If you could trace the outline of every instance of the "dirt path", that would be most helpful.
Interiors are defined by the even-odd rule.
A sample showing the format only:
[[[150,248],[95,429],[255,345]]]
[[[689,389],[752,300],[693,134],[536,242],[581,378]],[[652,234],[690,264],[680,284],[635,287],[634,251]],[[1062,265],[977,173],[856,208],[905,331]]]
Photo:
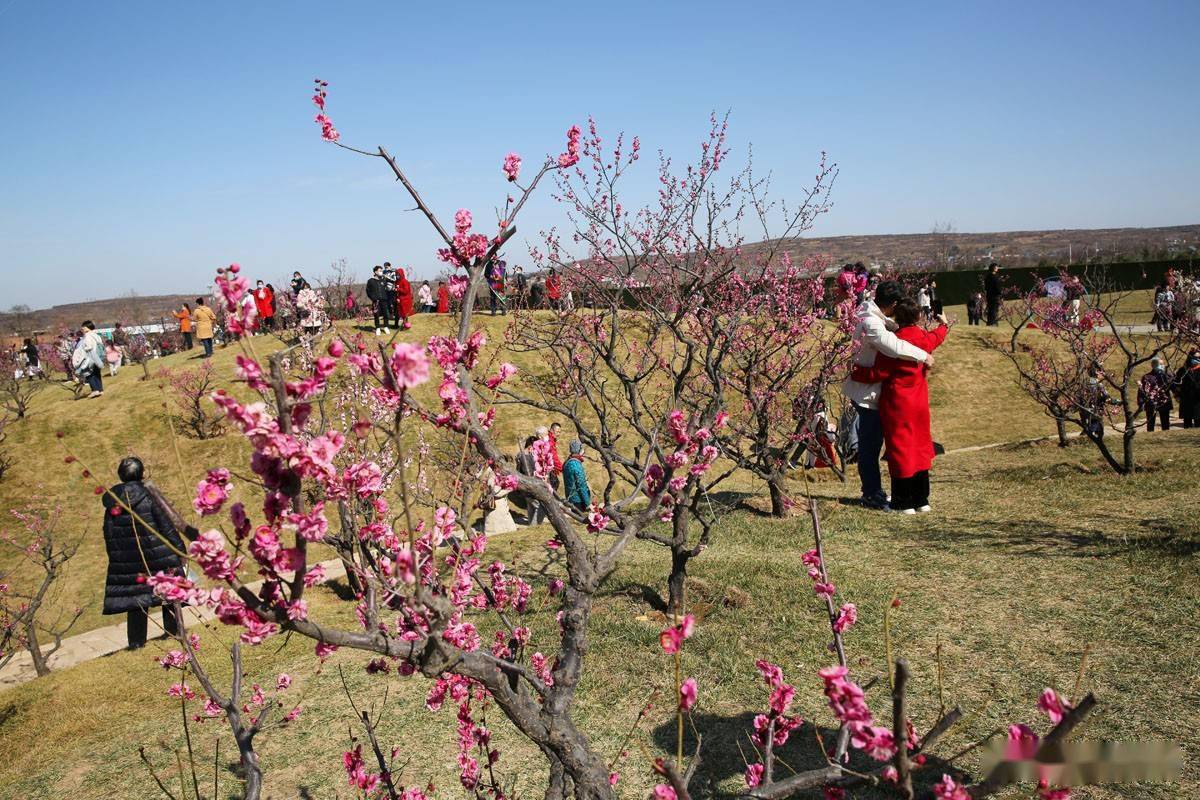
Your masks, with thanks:
[[[92,630],[63,640],[61,648],[49,658],[48,665],[52,671],[58,671],[123,650],[127,645],[125,617],[120,615],[120,623]],[[37,678],[29,652],[22,651],[0,670],[0,691]],[[215,615],[211,609],[187,607],[184,611],[185,626],[190,627],[210,621]],[[344,563],[339,559],[322,562],[329,580],[345,576]],[[152,639],[163,634],[160,614],[151,614],[149,619],[148,636]],[[249,585],[253,589],[257,588],[260,583]]]

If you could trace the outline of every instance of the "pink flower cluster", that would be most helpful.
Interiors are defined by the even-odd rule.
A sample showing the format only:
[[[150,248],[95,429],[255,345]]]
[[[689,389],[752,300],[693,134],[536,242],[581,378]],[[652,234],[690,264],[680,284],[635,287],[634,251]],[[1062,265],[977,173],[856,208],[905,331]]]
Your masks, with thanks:
[[[473,260],[484,256],[488,251],[490,243],[488,237],[482,234],[474,234],[470,232],[473,222],[471,212],[466,209],[459,209],[455,215],[455,231],[452,248],[442,248],[437,251],[437,256],[441,261],[458,266],[467,266]]]
[[[511,152],[506,155],[504,160],[502,169],[506,176],[509,182],[515,182],[518,178],[519,173],[522,163],[521,157],[516,153]]]
[[[660,645],[665,654],[674,654],[679,652],[684,641],[692,636],[695,626],[695,618],[689,614],[677,625],[667,628],[660,633]]]
[[[202,516],[209,516],[218,514],[228,497],[230,474],[227,469],[210,469],[204,478],[197,484],[196,495],[193,501],[193,508]]]
[[[842,665],[821,669],[818,673],[824,682],[824,693],[829,701],[829,706],[838,720],[850,728],[852,746],[863,751],[872,758],[879,761],[888,761],[894,757],[897,746],[892,731],[884,727],[875,725],[873,716],[866,703],[863,691],[858,685],[846,679],[848,669]],[[910,740],[910,747],[916,744]]]
[[[767,714],[757,714],[753,721],[754,732],[750,735],[751,740],[760,751],[764,748],[770,735],[773,747],[782,747],[788,740],[792,732],[803,724],[801,717],[788,715],[795,696],[795,687],[785,681],[783,671],[779,666],[764,660],[757,660],[756,666],[760,674],[771,691],[768,704],[769,710]],[[763,764],[752,764],[747,768],[744,777],[748,786],[753,789],[760,784],[764,776]]]
[[[814,583],[814,591],[818,596],[831,597],[836,593],[836,586],[826,580],[823,571],[823,565],[817,550],[813,549],[802,555],[802,562],[809,567],[807,574]],[[847,628],[855,620],[848,620]],[[853,616],[856,621],[856,608]],[[847,609],[843,607],[843,613]]]
[[[312,100],[319,112],[314,119],[322,129],[322,139],[331,142],[339,141],[340,135],[334,126],[331,119],[324,113],[326,101],[328,83],[319,79],[314,79],[314,94]]]
[[[578,125],[572,125],[567,132],[567,148],[566,152],[558,156],[557,163],[562,168],[567,168],[573,166],[579,162],[580,158],[580,143],[582,132]]]
[[[970,800],[970,796],[966,788],[956,783],[950,775],[943,774],[941,781],[934,785],[934,796],[939,800]]]
[[[257,306],[253,303],[243,301],[250,290],[250,282],[240,274],[240,264],[234,263],[225,268],[217,271],[215,282],[219,296],[223,299],[227,316],[225,324],[229,332],[238,335],[253,331],[257,325]]]

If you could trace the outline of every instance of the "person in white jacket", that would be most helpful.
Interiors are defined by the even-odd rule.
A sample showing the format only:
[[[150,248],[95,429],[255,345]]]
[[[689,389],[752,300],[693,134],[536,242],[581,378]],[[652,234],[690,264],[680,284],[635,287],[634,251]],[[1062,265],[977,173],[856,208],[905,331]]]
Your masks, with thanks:
[[[900,359],[921,362],[932,368],[934,361],[933,355],[895,336],[896,325],[891,319],[897,302],[907,295],[903,286],[896,281],[886,280],[878,285],[873,298],[861,303],[856,312],[856,327],[853,335],[857,350],[855,365],[873,367],[877,353]],[[879,460],[883,444],[883,433],[878,406],[880,383],[866,384],[847,379],[843,385],[843,392],[857,410],[858,440],[857,462],[864,505],[886,510],[888,499],[882,488]]]
[[[72,356],[72,362],[77,376],[89,385],[91,392],[88,396],[89,399],[100,397],[103,393],[102,375],[101,371],[105,362],[105,344],[101,336],[96,332],[94,322],[87,320],[81,324],[81,337]]]

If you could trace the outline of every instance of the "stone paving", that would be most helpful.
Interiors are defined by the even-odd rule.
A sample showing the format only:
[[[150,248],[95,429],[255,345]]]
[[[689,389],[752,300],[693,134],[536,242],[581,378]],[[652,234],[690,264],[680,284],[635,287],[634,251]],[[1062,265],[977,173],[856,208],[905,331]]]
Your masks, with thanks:
[[[119,615],[120,623],[99,628],[64,639],[61,647],[47,660],[50,671],[59,671],[124,649],[127,645],[125,616]],[[32,660],[28,652],[20,652],[0,672],[0,691],[36,678]],[[187,607],[184,611],[185,627],[189,627],[209,621],[215,616],[211,609]],[[344,563],[339,559],[322,562],[329,580],[345,576]],[[163,634],[160,612],[154,611],[149,616],[148,637],[152,639]],[[255,590],[262,582],[256,582],[248,585]],[[52,646],[42,648],[48,651]]]

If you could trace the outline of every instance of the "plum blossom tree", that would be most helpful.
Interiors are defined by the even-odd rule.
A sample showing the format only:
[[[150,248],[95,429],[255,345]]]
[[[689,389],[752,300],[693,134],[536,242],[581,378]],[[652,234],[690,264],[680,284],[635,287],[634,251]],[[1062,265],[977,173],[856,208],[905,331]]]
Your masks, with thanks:
[[[810,260],[796,266],[784,252],[776,267],[763,270],[748,278],[742,272],[731,276],[711,304],[697,317],[696,333],[709,352],[726,354],[716,374],[730,414],[728,427],[716,437],[724,457],[768,483],[772,515],[784,517],[791,502],[785,490],[786,475],[808,449],[823,456],[821,439],[830,387],[844,377],[852,352],[852,318],[847,309],[831,309],[826,300],[822,261]]]
[[[183,774],[183,757],[177,759],[180,786],[186,786],[190,777],[191,793],[184,791],[184,797],[194,796],[199,800],[202,796],[190,726],[224,718],[232,734],[238,750],[244,800],[258,800],[262,792],[263,771],[254,745],[256,736],[265,731],[284,726],[298,719],[302,710],[300,705],[284,701],[284,697],[293,684],[291,676],[282,672],[266,687],[253,683],[249,695],[244,697],[243,689],[246,679],[241,653],[241,643],[236,640],[228,650],[233,672],[228,692],[219,690],[200,660],[201,643],[199,634],[182,632],[177,636],[178,648],[170,650],[158,659],[159,666],[177,676],[167,691],[168,697],[178,699],[185,736],[190,774]],[[142,747],[140,755],[160,789],[169,800],[176,797],[165,785]],[[212,798],[220,797],[219,772],[214,769]],[[189,713],[189,702],[203,699],[201,711]],[[198,693],[189,683],[193,677],[203,693]]]
[[[197,368],[162,368],[155,373],[169,401],[168,413],[187,436],[201,440],[210,439],[221,435],[225,426],[224,415],[215,410],[211,403],[210,397],[216,386],[214,370],[210,362],[206,361]]]
[[[626,214],[612,186],[637,157],[639,142],[603,155],[599,135],[571,126],[564,153],[546,158],[523,187],[518,159],[505,158],[500,173],[520,194],[508,197],[494,236],[478,233],[467,209],[456,213],[451,234],[387,151],[345,146],[326,110],[327,84],[319,82],[314,96],[322,137],[336,146],[383,160],[445,243],[438,256],[455,270],[454,291],[463,297],[457,335],[369,346],[334,335],[321,352],[291,364],[291,350],[259,360],[250,339],[240,338],[237,375],[253,399],[218,389],[211,398],[250,445],[249,479],[236,469],[214,467],[198,485],[193,507],[206,523],[186,554],[205,582],[181,574],[154,574],[146,580],[165,601],[212,608],[220,622],[237,628],[240,644],[258,645],[282,633],[310,638],[320,660],[342,647],[367,653],[366,672],[424,676],[428,709],[456,708],[459,780],[475,798],[506,798],[503,756],[492,744],[484,709],[496,709],[545,756],[546,799],[611,800],[619,777],[581,726],[573,710],[587,660],[593,601],[632,543],[641,537],[672,548],[673,619],[659,642],[674,659],[677,727],[698,703],[702,687],[683,677],[681,650],[694,629],[682,592],[686,561],[707,543],[707,522],[694,540],[689,529],[720,453],[714,441],[728,421],[721,370],[730,345],[697,337],[699,323],[733,324],[705,309],[744,268],[737,224],[759,195],[748,169],[718,189],[713,180],[726,157],[724,124],[715,122],[697,163],[677,173],[660,161],[660,203]],[[892,728],[879,723],[865,702],[866,688],[853,681],[842,638],[859,614],[853,603],[840,603],[823,556],[817,506],[810,501],[816,547],[803,559],[829,618],[836,664],[819,673],[840,731],[827,765],[812,774],[778,778],[772,749],[800,724],[792,710],[796,688],[767,660],[758,665],[771,694],[754,736],[763,758],[746,770],[750,797],[784,797],[805,788],[863,779],[842,760],[853,749],[878,764],[869,781],[893,781],[911,798],[909,752],[918,754],[904,708],[905,667],[896,661]],[[486,269],[515,231],[514,220],[542,178],[553,173],[588,257],[579,264],[567,258],[551,231],[543,258],[564,267],[567,282],[594,306],[526,319],[532,332],[510,331],[510,346],[547,347],[546,368],[522,380],[512,365],[485,363],[486,335],[472,328],[472,312]],[[491,433],[499,404],[515,403],[564,416],[600,457],[606,480],[592,508],[570,508],[546,484],[547,453],[537,453],[535,475],[519,475]],[[461,524],[466,495],[519,489],[543,504],[566,572],[538,590],[520,569],[490,557],[488,537]],[[357,543],[338,550],[359,584],[352,603],[357,625],[310,613],[305,591],[325,579],[320,566],[310,563],[309,544],[336,543],[326,511],[337,505],[340,525]],[[415,502],[408,452],[424,429],[459,444],[459,476],[474,457],[496,476],[469,486],[457,476],[430,509]],[[362,719],[371,754],[358,745],[343,755],[347,778],[356,790],[413,800],[425,797],[420,789],[403,790],[369,717]],[[697,758],[685,767],[681,735],[673,758],[653,760],[657,798],[687,798]],[[241,300],[250,286],[233,264],[215,278],[229,330],[236,335],[252,322]],[[370,415],[326,413],[330,385],[346,375],[374,406]],[[804,204],[785,216],[785,232],[801,230],[822,207],[832,169],[823,164]],[[537,637],[524,617],[535,608],[534,595],[558,607],[556,632]],[[261,509],[231,501],[234,482],[252,480],[264,490]],[[374,457],[372,441],[387,440],[395,461],[387,469]],[[262,581],[252,586],[241,578],[252,566]],[[771,263],[753,263],[763,276]],[[922,741],[937,739],[937,725]],[[668,521],[669,535],[654,527]]]
[[[560,274],[563,288],[582,299],[580,307],[550,315],[528,310],[516,314],[507,346],[538,355],[543,368],[505,386],[504,400],[564,418],[600,461],[604,480],[593,510],[575,509],[557,500],[563,515],[596,529],[626,534],[667,547],[672,557],[665,602],[671,614],[682,614],[688,562],[707,548],[715,520],[709,493],[730,474],[730,468],[714,469],[739,386],[732,379],[735,357],[765,313],[787,312],[756,301],[743,308],[736,302],[760,290],[798,293],[813,289],[778,255],[786,242],[806,229],[826,208],[836,168],[821,159],[813,183],[798,206],[774,208],[766,199],[767,182],[756,178],[750,164],[729,170],[726,121],[713,117],[696,162],[677,170],[668,156],[658,156],[658,198],[639,209],[623,196],[627,177],[640,159],[640,140],[618,137],[608,150],[592,121],[577,147],[581,164],[557,173],[557,197],[565,207],[572,228],[567,243],[557,230],[548,231],[532,254],[536,264]],[[744,219],[766,222],[773,213],[784,221],[771,249],[753,260],[742,253]],[[794,324],[771,318],[797,337],[796,352],[816,339],[811,316]],[[767,362],[744,359],[756,382]],[[580,248],[587,254],[580,260],[569,255]]]
[[[1138,470],[1133,445],[1143,409],[1138,400],[1138,380],[1154,358],[1178,354],[1187,346],[1190,329],[1185,324],[1161,334],[1138,333],[1121,318],[1120,309],[1128,303],[1131,291],[1112,289],[1099,278],[1070,276],[1064,270],[1059,280],[1075,282],[1087,290],[1078,309],[1070,301],[1047,295],[1041,283],[1005,305],[1005,315],[1014,329],[1008,348],[992,344],[1015,367],[1018,385],[1060,426],[1072,423],[1097,449],[1108,466],[1118,475],[1130,474]],[[1108,426],[1120,423],[1121,449],[1115,454],[1105,435]]]
[[[30,507],[11,511],[22,529],[20,533],[0,532],[0,547],[17,554],[16,566],[6,574],[0,575],[0,667],[4,666],[21,650],[29,652],[36,675],[43,676],[50,673],[49,658],[61,647],[64,638],[82,615],[83,607],[73,606],[49,614],[48,608],[56,598],[56,586],[79,547],[83,537],[65,537],[57,530],[62,510],[56,507],[48,510]],[[48,648],[45,643],[47,637],[53,642]]]

